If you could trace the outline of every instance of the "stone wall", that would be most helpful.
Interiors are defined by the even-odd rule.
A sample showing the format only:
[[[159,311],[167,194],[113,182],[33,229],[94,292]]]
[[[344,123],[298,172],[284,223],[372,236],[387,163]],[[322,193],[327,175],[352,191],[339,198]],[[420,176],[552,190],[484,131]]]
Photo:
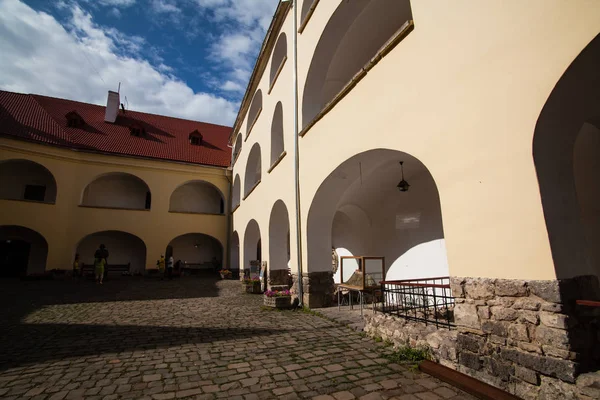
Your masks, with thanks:
[[[599,300],[600,296],[597,277],[586,277],[557,281],[526,281],[453,277],[450,282],[456,301],[454,310],[456,329],[452,331],[379,314],[367,317],[366,331],[398,344],[415,346],[426,345],[431,348],[434,358],[441,363],[526,399],[589,399],[600,398],[600,330],[600,310],[575,305],[575,299]]]
[[[288,269],[281,269],[277,270],[269,270],[269,274],[268,281],[269,287],[276,286],[286,285],[290,286],[290,274]]]
[[[331,306],[333,302],[334,284],[332,272],[328,271],[318,272],[303,273],[303,304],[311,308],[319,308]],[[293,282],[292,291],[297,297],[298,289],[298,275],[293,273],[292,278]]]

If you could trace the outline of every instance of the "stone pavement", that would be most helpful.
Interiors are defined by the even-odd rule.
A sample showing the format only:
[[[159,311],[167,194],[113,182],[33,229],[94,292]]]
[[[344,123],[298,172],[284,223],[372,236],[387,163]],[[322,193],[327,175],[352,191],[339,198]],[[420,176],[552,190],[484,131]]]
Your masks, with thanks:
[[[304,398],[327,399],[474,399],[469,395],[407,366],[391,364],[381,354],[381,345],[347,327],[301,311],[273,311],[261,309],[262,295],[242,294],[239,282],[189,277],[180,280],[166,281],[124,277],[99,285],[86,281],[58,281],[36,282],[0,281],[0,399],[174,399],[184,398],[207,399],[289,399]]]

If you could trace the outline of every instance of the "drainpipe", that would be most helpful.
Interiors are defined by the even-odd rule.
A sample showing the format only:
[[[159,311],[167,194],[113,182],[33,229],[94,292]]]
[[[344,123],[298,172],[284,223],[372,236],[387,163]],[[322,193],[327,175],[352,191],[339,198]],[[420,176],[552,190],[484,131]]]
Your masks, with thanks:
[[[293,3],[293,89],[294,131],[294,171],[296,220],[296,239],[297,253],[298,275],[298,286],[299,306],[303,306],[302,252],[301,231],[301,218],[300,197],[299,174],[299,142],[298,119],[298,87],[297,64],[297,36],[298,32],[297,21],[297,6],[298,0],[291,0]],[[285,2],[290,0],[281,0]]]
[[[234,162],[233,146],[227,145],[228,147],[232,149],[232,155],[231,159],[230,168],[226,168],[226,177],[228,181],[229,185],[228,202],[228,209],[223,209],[226,213],[228,232],[226,243],[226,258],[225,256],[226,263],[221,267],[225,269],[225,264],[229,270],[231,266],[231,245],[230,241],[232,236],[233,230],[232,202],[232,196],[233,174],[233,160]],[[231,171],[231,174],[228,172]]]

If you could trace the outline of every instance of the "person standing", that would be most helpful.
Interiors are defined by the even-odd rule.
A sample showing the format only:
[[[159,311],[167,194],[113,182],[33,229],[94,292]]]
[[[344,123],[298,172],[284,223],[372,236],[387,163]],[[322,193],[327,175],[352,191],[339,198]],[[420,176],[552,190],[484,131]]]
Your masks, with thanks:
[[[159,260],[157,262],[158,269],[161,280],[164,278],[165,272],[165,259],[164,255],[161,255]]]
[[[170,256],[168,261],[167,264],[167,275],[169,280],[173,279],[172,278],[174,264],[174,260],[173,256]]]
[[[103,284],[103,279],[105,271],[106,259],[102,257],[95,257],[94,265],[95,267],[95,272],[96,282],[100,284]]]
[[[106,264],[107,266],[107,260],[109,256],[109,252],[104,244],[100,244],[99,249],[97,249],[95,253],[94,258],[100,258],[104,260],[103,274],[103,278],[106,277],[107,271]]]
[[[75,259],[73,263],[73,276],[77,278],[80,278],[82,274],[81,273],[80,267],[79,254],[75,254]]]

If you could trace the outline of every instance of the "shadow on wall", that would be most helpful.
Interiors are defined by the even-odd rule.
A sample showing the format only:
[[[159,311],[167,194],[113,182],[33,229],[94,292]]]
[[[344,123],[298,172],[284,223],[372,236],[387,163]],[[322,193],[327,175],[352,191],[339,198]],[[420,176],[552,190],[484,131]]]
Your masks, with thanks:
[[[537,172],[545,219],[557,277],[561,279],[584,275],[600,275],[600,177],[600,96],[600,74],[598,69],[600,65],[600,34],[586,47],[569,67],[556,85],[543,108],[536,125],[533,143],[533,156]]]

